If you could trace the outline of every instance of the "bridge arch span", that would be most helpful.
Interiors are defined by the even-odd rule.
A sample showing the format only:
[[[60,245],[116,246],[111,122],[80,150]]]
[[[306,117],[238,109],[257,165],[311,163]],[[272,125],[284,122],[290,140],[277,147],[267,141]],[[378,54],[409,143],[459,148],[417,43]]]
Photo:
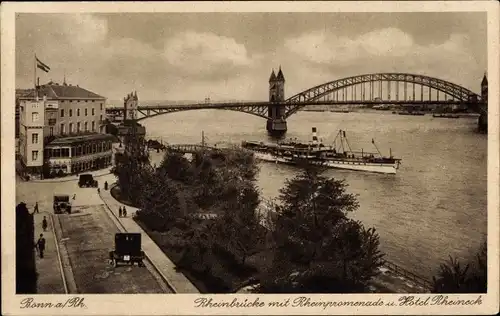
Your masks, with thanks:
[[[353,76],[340,79],[321,84],[303,91],[289,98],[284,102],[286,107],[285,117],[289,117],[300,109],[308,104],[307,102],[314,102],[323,97],[333,92],[349,87],[365,83],[382,82],[401,82],[415,84],[424,87],[428,87],[435,90],[440,91],[460,101],[481,100],[481,96],[468,89],[461,86],[442,79],[422,75],[402,73],[373,73]]]
[[[182,112],[186,111],[199,110],[201,109],[206,110],[227,110],[236,112],[250,114],[262,118],[266,119],[268,118],[265,111],[257,111],[254,109],[243,106],[239,107],[229,106],[229,103],[228,106],[223,106],[211,107],[209,108],[200,106],[186,107],[160,108],[150,107],[152,108],[142,107],[137,110],[143,116],[136,119],[139,121],[150,118],[165,114]]]

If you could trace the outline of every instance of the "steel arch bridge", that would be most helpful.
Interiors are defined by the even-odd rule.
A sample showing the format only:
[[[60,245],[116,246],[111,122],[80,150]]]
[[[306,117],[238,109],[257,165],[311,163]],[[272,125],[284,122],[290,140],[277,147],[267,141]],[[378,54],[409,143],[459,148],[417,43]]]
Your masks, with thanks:
[[[321,84],[301,92],[281,102],[236,102],[202,103],[179,105],[138,106],[137,111],[143,116],[136,119],[140,120],[163,114],[192,110],[209,109],[220,109],[236,111],[251,114],[266,119],[272,119],[267,113],[270,106],[285,106],[283,118],[288,118],[302,108],[309,105],[329,105],[368,104],[432,105],[446,107],[452,105],[459,105],[476,106],[485,102],[481,96],[466,88],[448,81],[424,75],[401,73],[373,73],[348,77]],[[124,107],[106,108],[106,114],[116,115],[124,112]]]
[[[303,107],[312,103],[316,103],[320,100],[333,100],[334,103],[343,104],[352,101],[364,103],[418,104],[443,103],[439,99],[439,92],[443,93],[447,96],[452,98],[452,102],[445,100],[445,103],[477,103],[481,101],[481,96],[468,89],[456,84],[440,79],[423,75],[400,73],[374,73],[348,77],[321,84],[299,93],[287,99],[285,102],[286,109],[285,114],[285,118],[289,117]],[[386,82],[386,90],[387,98],[383,98],[383,82]],[[408,100],[408,84],[411,84],[412,97]],[[374,100],[375,92],[377,87],[379,100]],[[391,87],[395,90],[395,98],[391,98]],[[427,100],[424,99],[424,87],[427,87]],[[348,88],[351,88],[351,101],[348,100]],[[420,99],[415,95],[416,91],[420,92]],[[436,92],[436,98],[433,98],[432,91]],[[354,88],[360,86],[360,93]],[[414,89],[417,84],[420,88],[418,90]],[[400,98],[400,92],[403,93],[403,99]],[[401,90],[401,83],[403,83],[403,89]],[[368,85],[368,97],[366,89]]]

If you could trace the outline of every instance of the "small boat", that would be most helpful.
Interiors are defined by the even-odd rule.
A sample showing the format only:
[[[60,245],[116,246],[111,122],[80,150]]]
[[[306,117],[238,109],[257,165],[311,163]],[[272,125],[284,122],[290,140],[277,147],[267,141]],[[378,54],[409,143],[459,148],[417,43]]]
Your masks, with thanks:
[[[460,115],[448,114],[433,114],[433,117],[436,118],[447,118],[456,119],[460,118]]]
[[[277,163],[295,165],[305,161],[311,164],[330,168],[390,174],[395,174],[399,167],[401,159],[392,157],[392,150],[389,156],[383,156],[380,152],[372,138],[372,143],[377,150],[377,154],[363,151],[359,152],[352,151],[345,131],[340,130],[335,138],[332,146],[325,146],[318,138],[316,134],[317,130],[314,126],[312,129],[312,141],[308,143],[300,142],[291,140],[274,144],[267,144],[262,142],[248,141],[242,142],[242,147],[253,152],[256,158],[260,160]]]
[[[326,110],[322,109],[305,109],[302,111],[311,112],[326,112]]]
[[[423,112],[398,112],[399,115],[404,115],[419,116],[423,116],[426,114]]]

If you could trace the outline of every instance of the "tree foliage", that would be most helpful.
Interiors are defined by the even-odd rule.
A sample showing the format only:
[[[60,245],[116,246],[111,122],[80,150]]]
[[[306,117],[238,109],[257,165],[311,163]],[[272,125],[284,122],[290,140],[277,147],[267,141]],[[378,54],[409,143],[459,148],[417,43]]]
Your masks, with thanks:
[[[223,212],[215,221],[213,229],[214,241],[218,245],[242,264],[245,264],[247,258],[251,255],[263,249],[264,245],[263,243],[265,234],[265,230],[261,225],[261,215],[258,211],[259,202],[259,193],[253,185],[249,185],[242,180],[236,188],[238,192],[233,198],[228,198],[222,206]]]
[[[276,216],[273,225],[274,260],[271,266],[264,272],[258,292],[363,292],[367,287],[368,281],[377,273],[378,269],[383,263],[383,255],[379,250],[379,236],[373,228],[367,229],[359,222],[350,219],[346,216],[358,208],[358,203],[354,195],[346,193],[346,184],[342,181],[326,178],[320,175],[320,170],[307,166],[302,173],[293,179],[286,182],[285,187],[280,190],[279,205],[275,207]]]
[[[487,292],[487,246],[486,242],[483,242],[479,251],[471,262],[464,265],[457,259],[450,256],[448,262],[440,265],[438,276],[433,278],[433,293],[483,293]]]
[[[140,209],[136,214],[137,218],[146,224],[152,231],[167,231],[174,222],[176,218],[180,217],[178,194],[177,190],[167,175],[162,169],[155,172],[150,170],[144,171],[141,192],[138,196],[138,205]]]
[[[130,133],[125,138],[125,151],[121,154],[117,154],[115,157],[116,163],[115,174],[117,177],[121,192],[127,200],[131,201],[134,205],[138,205],[140,193],[143,185],[152,171],[146,146],[144,138],[134,133],[135,128],[131,128]]]
[[[16,206],[16,294],[33,294],[37,292],[37,281],[38,275],[36,271],[34,248],[34,222],[33,215],[29,213],[25,203],[21,203]]]

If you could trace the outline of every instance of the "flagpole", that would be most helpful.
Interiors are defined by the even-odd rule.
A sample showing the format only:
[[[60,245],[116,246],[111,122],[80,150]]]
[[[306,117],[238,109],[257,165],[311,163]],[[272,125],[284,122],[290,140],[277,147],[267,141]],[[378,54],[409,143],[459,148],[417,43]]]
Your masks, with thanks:
[[[35,100],[38,101],[38,91],[36,83],[36,70],[37,66],[36,61],[36,52],[34,55],[34,82],[35,96]]]

